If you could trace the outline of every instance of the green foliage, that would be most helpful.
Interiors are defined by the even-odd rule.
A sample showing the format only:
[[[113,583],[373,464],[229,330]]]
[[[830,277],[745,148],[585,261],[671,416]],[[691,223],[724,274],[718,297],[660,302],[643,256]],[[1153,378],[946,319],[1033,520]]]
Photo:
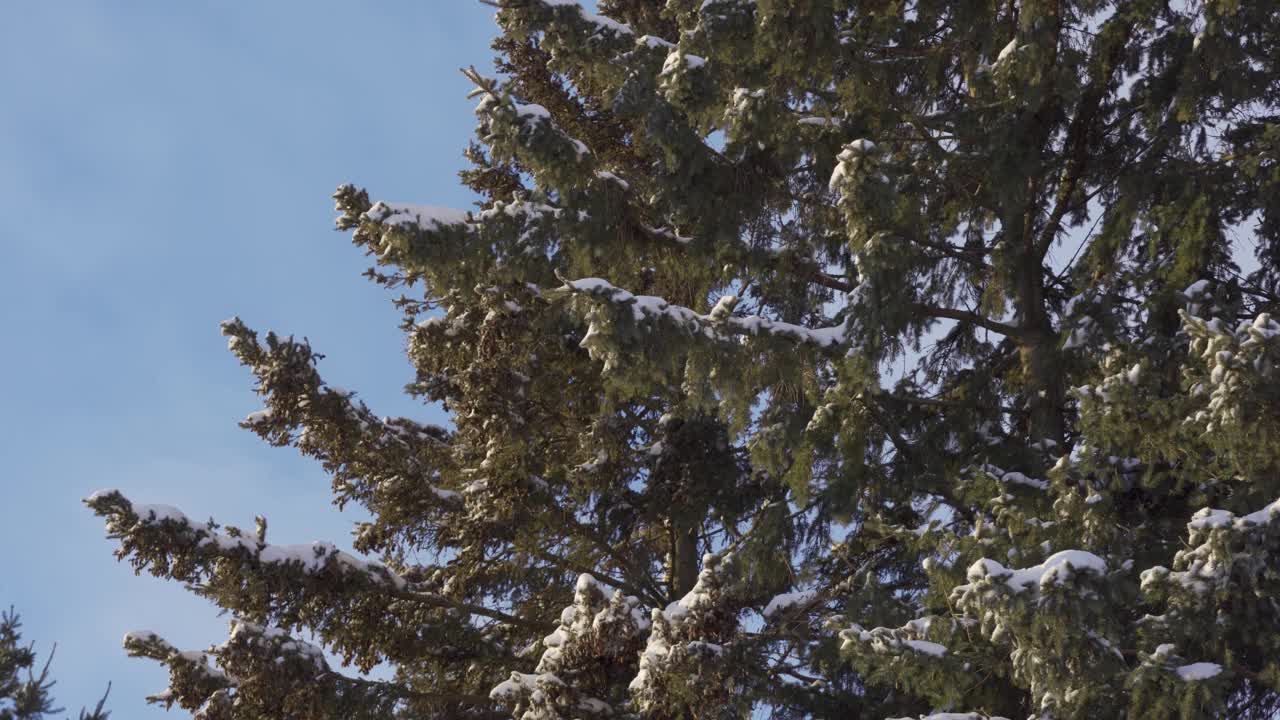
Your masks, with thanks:
[[[498,2],[497,77],[471,69],[478,123],[463,181],[478,198],[469,212],[377,201],[350,184],[337,189],[338,226],[374,258],[370,279],[400,289],[411,376],[406,391],[447,411],[449,428],[375,415],[355,394],[325,385],[310,344],[225,322],[230,349],[254,377],[265,407],[241,423],[273,445],[295,447],[331,473],[335,500],[367,509],[353,544],[370,562],[328,546],[268,544],[265,519],[251,533],[103,491],[88,499],[135,568],[182,582],[236,616],[227,644],[186,653],[151,635],[130,638],[126,649],[167,665],[172,686],[154,699],[209,717],[598,718],[920,717],[953,711],[965,718],[1271,718],[1280,708],[1280,391],[1280,204],[1279,17],[1263,3],[820,0],[601,0],[596,12],[564,0]],[[319,646],[362,670],[387,662],[395,676],[376,683],[330,667]]]

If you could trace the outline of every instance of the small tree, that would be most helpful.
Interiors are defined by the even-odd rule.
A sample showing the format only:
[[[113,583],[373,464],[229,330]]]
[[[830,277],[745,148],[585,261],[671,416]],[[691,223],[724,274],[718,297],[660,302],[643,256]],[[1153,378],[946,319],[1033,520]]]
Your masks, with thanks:
[[[55,682],[48,677],[54,654],[52,650],[38,673],[35,672],[36,658],[33,645],[23,646],[21,642],[21,624],[19,616],[11,607],[7,612],[0,612],[0,720],[40,720],[46,716],[61,713],[64,709],[55,707],[50,692]],[[103,709],[110,690],[110,685],[92,711],[81,709],[78,720],[107,720],[109,713]]]
[[[311,345],[229,321],[221,328],[266,404],[241,424],[275,446],[294,446],[330,471],[337,504],[359,503],[373,516],[354,533],[361,560],[328,544],[270,545],[264,520],[249,532],[103,491],[88,499],[135,568],[180,581],[235,615],[229,641],[204,652],[181,652],[151,632],[130,635],[127,650],[168,664],[173,682],[156,700],[211,718],[746,718],[751,717],[1268,718],[1280,709],[1280,382],[1280,325],[1270,316],[1280,305],[1280,17],[1266,2],[856,2],[852,0],[600,0],[596,13],[567,0],[504,0],[498,4],[498,78],[471,70],[479,129],[462,179],[479,197],[472,212],[377,201],[350,185],[337,190],[338,225],[376,259],[372,280],[399,288],[414,376],[407,391],[448,411],[450,428],[378,416],[353,394],[324,383]],[[389,662],[396,675],[378,683],[332,668],[321,647],[361,670]],[[1241,270],[1238,237],[1253,242],[1255,270]]]

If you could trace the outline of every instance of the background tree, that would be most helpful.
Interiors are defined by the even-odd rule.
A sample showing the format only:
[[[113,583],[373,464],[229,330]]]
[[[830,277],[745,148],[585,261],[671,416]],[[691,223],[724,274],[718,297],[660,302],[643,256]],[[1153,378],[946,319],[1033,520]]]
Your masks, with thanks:
[[[374,518],[355,529],[355,548],[382,561],[361,560],[328,544],[270,545],[262,518],[250,532],[104,491],[87,499],[134,566],[184,583],[236,615],[226,644],[184,653],[151,632],[129,635],[127,650],[166,663],[173,681],[156,699],[208,718],[311,717],[725,718],[918,716],[955,711],[961,717],[1271,717],[1280,707],[1280,575],[1280,460],[1276,309],[1280,245],[1278,15],[1261,4],[1060,1],[905,3],[834,0],[601,0],[597,13],[567,0],[499,2],[498,78],[472,69],[479,125],[463,180],[480,197],[473,212],[375,201],[351,185],[337,190],[338,226],[377,259],[369,278],[399,288],[414,377],[406,390],[449,411],[450,429],[376,415],[351,393],[323,383],[310,344],[227,321],[222,329],[266,404],[242,423],[272,444],[294,446],[330,471],[337,504],[360,503]],[[394,678],[376,682],[331,668],[321,647],[362,670],[389,662]]]
[[[0,614],[0,720],[39,720],[47,716],[61,713],[64,709],[55,707],[50,692],[55,682],[49,678],[49,670],[54,654],[52,650],[37,674],[35,670],[36,658],[33,645],[23,646],[21,642],[21,623],[18,614],[12,608]],[[110,685],[92,711],[81,709],[78,720],[107,720],[110,713],[103,709],[110,690]]]

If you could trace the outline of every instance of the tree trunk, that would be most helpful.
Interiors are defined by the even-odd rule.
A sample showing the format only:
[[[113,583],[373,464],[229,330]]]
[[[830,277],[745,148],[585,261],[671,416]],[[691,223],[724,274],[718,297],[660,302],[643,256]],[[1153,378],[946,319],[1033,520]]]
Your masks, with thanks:
[[[680,523],[673,521],[671,525],[671,550],[669,558],[668,579],[671,600],[678,600],[690,591],[696,582],[699,572],[699,563],[696,526],[682,527]]]
[[[1045,305],[1041,261],[1033,243],[1028,241],[1025,260],[1018,281],[1019,308],[1023,333],[1019,340],[1019,347],[1026,409],[1028,413],[1027,434],[1032,441],[1047,439],[1059,444],[1064,441],[1064,428],[1061,410],[1064,398],[1063,378],[1061,362],[1056,346],[1057,337]]]

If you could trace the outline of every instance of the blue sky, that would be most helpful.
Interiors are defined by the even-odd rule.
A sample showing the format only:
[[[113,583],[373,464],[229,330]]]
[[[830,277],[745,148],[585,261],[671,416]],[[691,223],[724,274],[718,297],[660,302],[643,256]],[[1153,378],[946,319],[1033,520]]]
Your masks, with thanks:
[[[6,385],[0,404],[0,605],[15,604],[42,655],[56,641],[57,698],[71,710],[95,700],[109,680],[115,684],[109,705],[120,719],[164,717],[141,698],[165,686],[162,668],[124,655],[119,642],[128,629],[153,629],[183,647],[202,647],[225,637],[225,618],[172,583],[137,576],[113,559],[101,525],[78,501],[94,489],[116,486],[138,501],[175,504],[190,514],[251,527],[254,514],[266,514],[278,543],[330,539],[348,547],[351,519],[330,507],[328,480],[317,466],[288,450],[267,447],[235,423],[258,406],[249,378],[226,350],[217,322],[237,313],[253,327],[307,336],[326,357],[320,369],[333,383],[358,390],[376,412],[442,420],[399,393],[410,374],[388,296],[359,276],[368,262],[332,225],[331,190],[345,180],[369,187],[375,197],[467,207],[470,199],[455,177],[474,123],[461,66],[491,69],[492,8],[461,0],[361,3],[323,1],[258,3],[62,2],[12,3],[0,28],[0,367]]]

